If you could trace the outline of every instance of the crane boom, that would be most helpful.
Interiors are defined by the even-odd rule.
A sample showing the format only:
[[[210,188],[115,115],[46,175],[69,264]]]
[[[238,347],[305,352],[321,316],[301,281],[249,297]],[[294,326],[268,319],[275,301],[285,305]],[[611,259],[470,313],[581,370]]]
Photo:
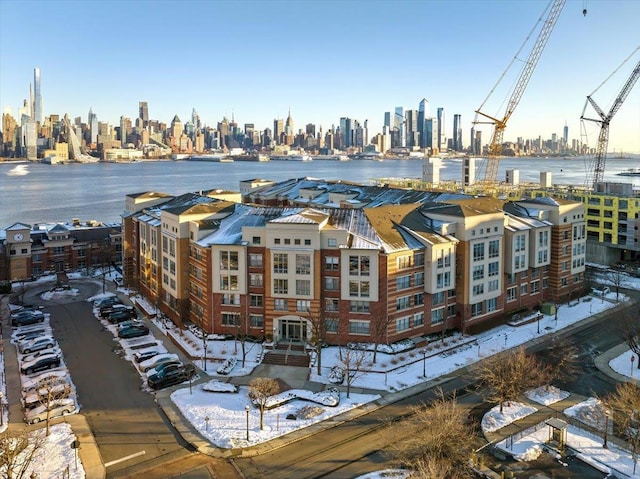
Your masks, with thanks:
[[[495,126],[490,144],[489,143],[488,155],[484,177],[481,181],[487,183],[496,183],[499,164],[499,157],[501,156],[504,131],[507,123],[521,99],[541,55],[560,14],[565,4],[565,0],[552,0],[552,4],[546,19],[533,48],[526,62],[525,62],[515,87],[510,97],[504,117],[500,120],[486,114],[479,110],[476,113],[490,119]]]
[[[639,60],[634,69],[622,88],[607,114],[598,106],[591,96],[587,96],[587,100],[592,106],[600,118],[596,119],[588,118],[582,115],[580,120],[585,120],[592,121],[600,125],[600,132],[598,138],[596,153],[592,166],[588,169],[588,174],[586,182],[586,186],[593,186],[597,183],[603,181],[608,143],[610,122],[618,111],[626,99],[640,75],[640,62]]]

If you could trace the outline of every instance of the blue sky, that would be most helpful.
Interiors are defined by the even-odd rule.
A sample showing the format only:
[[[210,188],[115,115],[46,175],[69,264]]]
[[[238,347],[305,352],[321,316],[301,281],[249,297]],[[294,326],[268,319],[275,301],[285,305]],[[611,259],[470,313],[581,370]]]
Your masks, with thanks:
[[[0,0],[0,107],[10,106],[14,113],[28,95],[34,67],[41,68],[44,112],[86,117],[91,106],[100,120],[117,124],[120,115],[136,118],[138,101],[148,101],[150,117],[168,122],[177,114],[186,122],[194,106],[206,124],[215,125],[222,117],[234,115],[238,124],[253,123],[260,129],[273,126],[274,117],[286,118],[289,107],[297,129],[310,122],[328,128],[343,116],[369,122],[371,133],[379,132],[385,112],[399,105],[416,110],[422,97],[429,99],[432,115],[438,107],[445,107],[447,134],[451,136],[453,113],[462,114],[464,145],[468,144],[468,132],[475,113],[547,7],[548,0],[438,0],[216,1],[97,1],[34,1]],[[568,0],[518,107],[508,124],[504,139],[514,141],[519,136],[549,138],[568,124],[570,138],[580,139],[580,118],[587,96],[640,44],[640,0]],[[611,124],[609,149],[640,152],[640,85],[636,85]],[[639,51],[618,73],[592,96],[606,112],[640,58]],[[502,118],[511,86],[521,69],[512,68],[485,106],[484,111]],[[595,145],[599,127],[588,124],[588,144]],[[537,35],[537,29],[521,57],[526,58]],[[489,127],[482,139],[489,141]],[[588,15],[581,14],[586,3]]]

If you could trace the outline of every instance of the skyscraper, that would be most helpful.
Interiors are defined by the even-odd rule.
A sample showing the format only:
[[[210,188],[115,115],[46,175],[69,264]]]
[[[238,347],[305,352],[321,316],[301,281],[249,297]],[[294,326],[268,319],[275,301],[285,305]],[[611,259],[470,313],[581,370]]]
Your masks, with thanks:
[[[462,139],[461,116],[460,114],[454,114],[453,129],[453,151],[463,151]]]
[[[395,107],[394,123],[394,127],[398,132],[398,144],[397,146],[401,147],[405,147],[406,145],[405,124],[405,120],[404,107]]]
[[[447,144],[445,128],[445,116],[444,107],[439,107],[437,110],[437,145],[435,145],[439,151],[446,151],[447,147]]]
[[[146,102],[139,102],[139,118],[143,121],[143,126],[145,129],[148,125],[149,120],[148,107],[148,103]]]
[[[429,104],[428,99],[424,98],[419,102],[418,117],[418,130],[420,138],[419,147],[423,148],[427,147],[427,140],[426,121],[429,116]]]
[[[34,71],[34,120],[42,125],[44,120],[42,108],[41,82],[40,68],[35,68]]]
[[[98,126],[99,128],[98,122],[97,115],[93,113],[92,108],[90,108],[88,115],[88,122],[90,137],[90,143],[97,143],[98,131]]]

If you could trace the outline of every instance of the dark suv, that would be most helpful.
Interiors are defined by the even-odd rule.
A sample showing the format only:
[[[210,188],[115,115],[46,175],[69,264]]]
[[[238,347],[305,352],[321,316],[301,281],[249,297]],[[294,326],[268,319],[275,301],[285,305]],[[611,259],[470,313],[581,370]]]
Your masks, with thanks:
[[[60,366],[61,360],[59,356],[48,356],[42,358],[39,360],[20,370],[24,375],[29,375],[39,371],[55,368]]]
[[[44,321],[45,317],[43,311],[33,310],[26,310],[16,313],[11,316],[11,322],[13,327],[35,324]]]
[[[160,373],[154,374],[148,377],[147,382],[149,387],[155,390],[182,383],[192,377],[195,372],[195,370],[191,364],[183,366],[167,368]]]

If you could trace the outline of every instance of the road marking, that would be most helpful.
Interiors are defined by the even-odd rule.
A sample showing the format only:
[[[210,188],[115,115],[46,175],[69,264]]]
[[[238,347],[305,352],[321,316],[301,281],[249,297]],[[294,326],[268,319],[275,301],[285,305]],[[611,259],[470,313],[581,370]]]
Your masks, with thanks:
[[[114,465],[118,463],[123,462],[136,457],[146,454],[146,451],[143,450],[136,453],[108,462],[103,465],[107,467]]]

